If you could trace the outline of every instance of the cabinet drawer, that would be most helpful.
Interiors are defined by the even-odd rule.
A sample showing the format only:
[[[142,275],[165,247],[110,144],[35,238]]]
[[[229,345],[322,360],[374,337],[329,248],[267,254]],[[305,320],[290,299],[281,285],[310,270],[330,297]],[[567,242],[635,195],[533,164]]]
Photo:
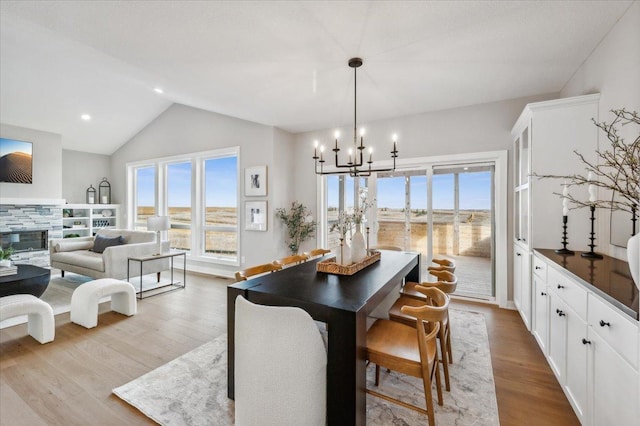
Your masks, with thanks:
[[[589,294],[588,301],[589,305],[588,320],[588,324],[593,330],[627,361],[635,368],[638,368],[638,326],[632,321],[624,317],[623,314],[618,312],[597,296],[593,294]]]
[[[547,272],[548,276],[548,280],[547,281],[549,290],[554,292],[568,304],[583,320],[587,321],[587,290],[579,284],[570,278],[562,274],[554,268],[549,268]]]
[[[543,260],[536,256],[533,257],[533,263],[534,265],[533,270],[534,274],[538,275],[544,281],[548,280],[547,279],[547,263]]]

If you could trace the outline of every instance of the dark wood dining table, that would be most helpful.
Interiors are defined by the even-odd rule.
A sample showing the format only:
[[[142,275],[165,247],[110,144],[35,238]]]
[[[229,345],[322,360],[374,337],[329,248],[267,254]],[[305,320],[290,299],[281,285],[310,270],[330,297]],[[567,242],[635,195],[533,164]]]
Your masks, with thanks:
[[[331,256],[311,260],[295,266],[228,286],[227,312],[228,316],[228,397],[234,399],[234,347],[235,299],[239,294],[256,304],[279,306],[292,306],[302,308],[316,320],[328,324],[327,407],[328,425],[366,425],[366,367],[365,352],[366,348],[367,316],[405,278],[410,281],[420,282],[420,254],[415,252],[382,251],[379,261],[352,275],[337,275],[316,271],[316,263]]]

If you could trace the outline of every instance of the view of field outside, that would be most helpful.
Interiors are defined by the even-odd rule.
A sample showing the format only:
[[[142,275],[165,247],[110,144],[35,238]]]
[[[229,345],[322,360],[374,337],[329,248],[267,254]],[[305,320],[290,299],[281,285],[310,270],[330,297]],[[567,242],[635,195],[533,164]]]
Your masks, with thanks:
[[[204,165],[205,177],[205,211],[204,252],[220,257],[232,259],[237,258],[237,228],[238,224],[237,201],[237,157],[224,157],[206,160]],[[169,164],[167,168],[167,203],[171,226],[169,237],[171,247],[187,251],[191,250],[192,210],[191,190],[192,174],[191,162]],[[155,214],[155,168],[137,169],[137,199],[136,228],[146,229],[146,218]]]
[[[470,295],[489,297],[493,295],[491,272],[492,228],[491,201],[491,171],[458,173],[459,203],[457,217],[455,210],[455,197],[454,174],[433,174],[433,257],[445,257],[455,259],[458,265],[468,265],[456,270],[463,291]],[[406,201],[405,176],[377,178],[377,194],[369,198],[376,198],[378,223],[377,244],[396,246],[409,250],[421,252],[423,259],[427,258],[428,231],[427,210],[427,181],[425,175],[409,176],[410,204],[408,215],[405,207]],[[336,223],[338,216],[338,177],[329,176],[328,184],[328,224]],[[329,248],[336,250],[339,246],[339,234],[335,231],[329,233]],[[353,200],[353,190],[346,196],[348,200]],[[426,269],[428,265],[425,261],[423,274],[426,280]]]

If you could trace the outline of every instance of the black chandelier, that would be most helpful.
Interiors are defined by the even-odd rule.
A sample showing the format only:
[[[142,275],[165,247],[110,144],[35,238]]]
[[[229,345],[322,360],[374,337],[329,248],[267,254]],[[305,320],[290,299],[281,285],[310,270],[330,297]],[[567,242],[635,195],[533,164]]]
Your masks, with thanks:
[[[349,67],[354,68],[354,115],[353,148],[349,148],[349,157],[346,163],[340,164],[338,156],[340,149],[338,146],[339,131],[335,135],[335,148],[332,149],[335,154],[335,168],[338,170],[326,172],[323,168],[325,161],[323,156],[324,146],[320,146],[320,154],[318,157],[318,143],[316,140],[314,149],[315,173],[318,175],[343,174],[347,173],[353,177],[365,177],[369,176],[374,172],[385,172],[394,171],[396,167],[396,159],[398,156],[397,143],[397,139],[395,135],[393,137],[393,150],[390,152],[393,163],[392,168],[372,168],[372,148],[369,148],[369,158],[365,166],[364,157],[364,152],[366,148],[363,143],[364,129],[360,130],[360,142],[358,146],[357,137],[357,70],[363,63],[362,58],[351,58],[348,62]]]

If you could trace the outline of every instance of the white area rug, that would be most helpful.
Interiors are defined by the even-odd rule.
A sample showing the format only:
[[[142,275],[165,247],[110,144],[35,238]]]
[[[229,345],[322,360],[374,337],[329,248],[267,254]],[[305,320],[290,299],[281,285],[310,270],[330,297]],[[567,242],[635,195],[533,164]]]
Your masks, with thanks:
[[[234,404],[227,397],[226,334],[128,383],[113,390],[115,394],[155,421],[166,426],[230,425],[234,424]],[[483,315],[471,312],[450,310],[454,363],[450,366],[451,392],[444,391],[444,406],[439,406],[434,401],[437,425],[499,425],[499,420],[486,326]],[[367,425],[411,425],[426,424],[427,416],[369,395],[367,399]],[[421,380],[394,373],[388,373],[383,369],[378,390],[424,408],[426,404]],[[367,370],[367,387],[372,388],[375,369],[372,364]]]

